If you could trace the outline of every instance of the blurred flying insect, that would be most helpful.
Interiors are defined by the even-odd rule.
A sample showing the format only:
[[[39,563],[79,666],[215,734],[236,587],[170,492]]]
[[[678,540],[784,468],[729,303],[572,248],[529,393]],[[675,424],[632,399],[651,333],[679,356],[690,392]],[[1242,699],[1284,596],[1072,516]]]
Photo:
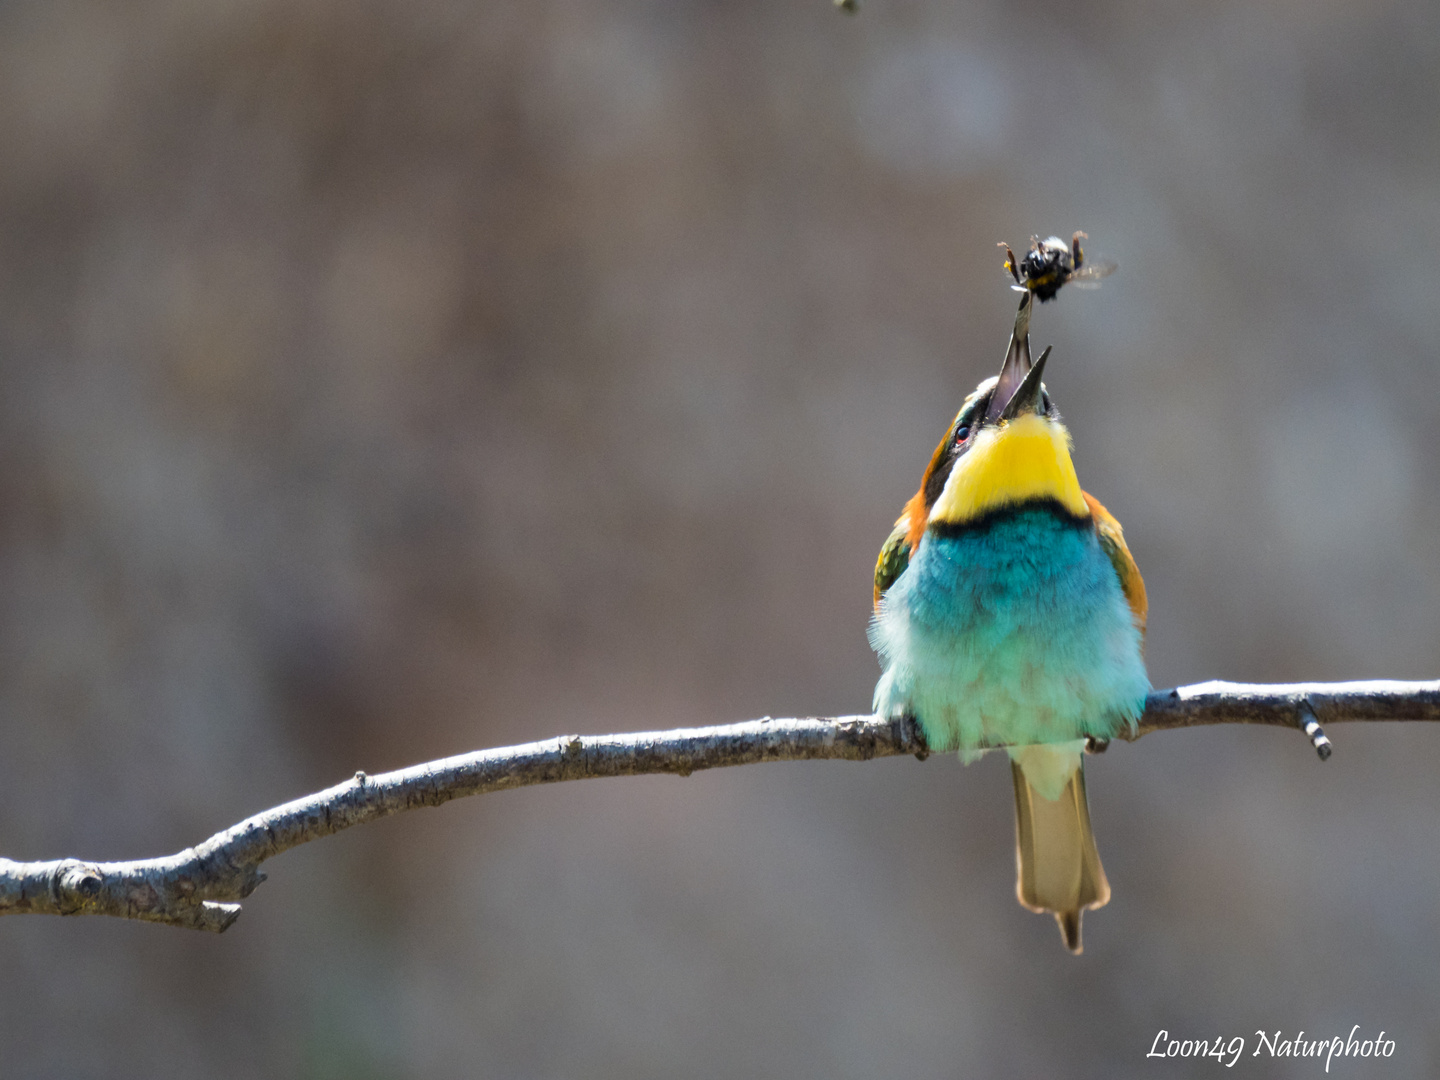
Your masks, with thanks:
[[[1002,242],[998,245],[1006,251],[1005,269],[1013,278],[1015,291],[1033,293],[1038,300],[1043,302],[1054,298],[1063,285],[1072,284],[1082,288],[1097,288],[1100,280],[1114,272],[1119,266],[1114,261],[1099,259],[1086,259],[1080,240],[1089,238],[1084,232],[1076,231],[1068,245],[1061,238],[1053,236],[1043,240],[1033,235],[1029,250],[1023,259],[1017,260],[1008,243]]]

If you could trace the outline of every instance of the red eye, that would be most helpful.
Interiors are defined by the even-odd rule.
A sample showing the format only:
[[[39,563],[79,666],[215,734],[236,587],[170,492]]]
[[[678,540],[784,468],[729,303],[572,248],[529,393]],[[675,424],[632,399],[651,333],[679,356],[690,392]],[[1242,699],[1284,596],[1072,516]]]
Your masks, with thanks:
[[[958,445],[962,443],[967,439],[971,429],[967,426],[961,426],[956,433],[956,444]]]

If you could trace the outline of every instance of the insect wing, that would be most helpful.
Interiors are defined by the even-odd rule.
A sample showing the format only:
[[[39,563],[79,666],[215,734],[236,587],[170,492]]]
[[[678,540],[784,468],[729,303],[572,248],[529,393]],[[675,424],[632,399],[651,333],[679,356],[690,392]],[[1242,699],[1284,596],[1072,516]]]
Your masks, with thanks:
[[[1083,289],[1091,289],[1099,287],[1100,280],[1114,273],[1118,268],[1118,263],[1112,260],[1102,259],[1089,259],[1077,270],[1069,276],[1068,283]]]

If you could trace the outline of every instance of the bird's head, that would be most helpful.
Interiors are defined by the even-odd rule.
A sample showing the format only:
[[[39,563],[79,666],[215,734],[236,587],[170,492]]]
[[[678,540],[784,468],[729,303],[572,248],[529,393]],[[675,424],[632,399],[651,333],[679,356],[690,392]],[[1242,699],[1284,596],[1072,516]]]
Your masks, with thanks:
[[[918,535],[928,525],[963,527],[979,524],[994,512],[1023,503],[1049,501],[1074,517],[1090,516],[1070,457],[1070,435],[1041,382],[1049,347],[1032,364],[1028,336],[1031,294],[1023,295],[1001,373],[982,382],[966,401],[932,458],[912,513],[911,532]]]

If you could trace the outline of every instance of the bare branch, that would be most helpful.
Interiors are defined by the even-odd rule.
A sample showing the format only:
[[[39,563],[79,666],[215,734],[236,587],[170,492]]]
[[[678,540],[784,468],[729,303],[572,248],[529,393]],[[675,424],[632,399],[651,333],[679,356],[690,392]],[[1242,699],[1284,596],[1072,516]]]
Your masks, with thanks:
[[[768,719],[724,726],[622,735],[568,736],[515,747],[484,750],[371,777],[361,773],[345,783],[257,814],[195,847],[167,857],[139,861],[99,863],[70,859],[24,863],[0,858],[0,913],[100,914],[221,932],[239,917],[241,901],[266,879],[258,868],[265,860],[300,844],[398,812],[486,792],[576,779],[662,773],[685,775],[704,769],[769,761],[832,759],[859,761],[906,754],[927,757],[925,742],[912,721],[853,716],[823,719]],[[1223,723],[1265,724],[1305,730],[1317,749],[1330,747],[1318,724],[1387,720],[1440,721],[1440,682],[1373,682],[1254,685],[1213,682],[1152,693],[1136,730],[1121,736],[1130,741],[1155,731]]]

